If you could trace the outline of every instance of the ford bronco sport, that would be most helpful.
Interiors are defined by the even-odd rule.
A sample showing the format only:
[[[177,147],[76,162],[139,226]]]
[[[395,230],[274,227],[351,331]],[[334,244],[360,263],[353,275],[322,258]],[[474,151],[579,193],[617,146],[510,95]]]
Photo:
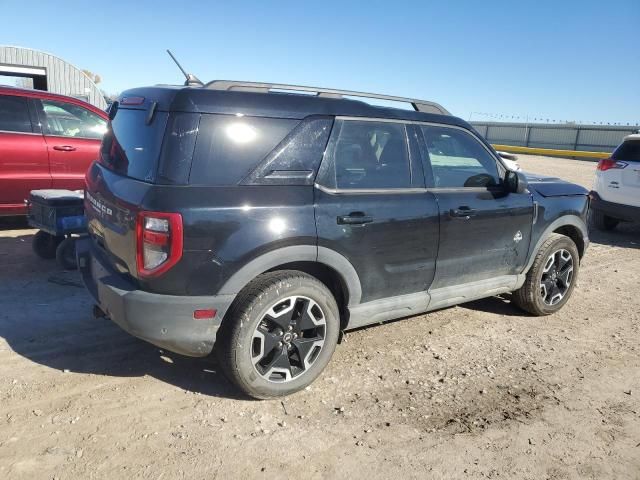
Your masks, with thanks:
[[[168,350],[191,356],[205,356],[215,350],[222,372],[243,391],[258,399],[290,394],[310,384],[328,364],[342,331],[512,291],[512,302],[534,315],[547,315],[562,309],[575,287],[580,263],[588,244],[587,227],[588,191],[556,178],[530,176],[507,169],[493,148],[467,123],[433,102],[355,92],[247,82],[214,81],[202,86],[160,86],[127,90],[109,111],[111,118],[99,158],[85,176],[89,237],[78,244],[78,261],[86,286],[96,301],[96,315],[107,316],[129,333]],[[354,97],[408,102],[414,111],[370,105]]]

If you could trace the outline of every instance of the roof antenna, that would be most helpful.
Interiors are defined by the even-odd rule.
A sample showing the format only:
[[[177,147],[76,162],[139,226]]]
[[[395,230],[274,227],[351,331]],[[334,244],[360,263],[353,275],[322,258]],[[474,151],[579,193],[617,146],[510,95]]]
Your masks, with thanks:
[[[204,86],[203,82],[196,77],[195,75],[187,73],[172,53],[168,48],[167,52],[171,58],[182,72],[186,79],[184,86]]]

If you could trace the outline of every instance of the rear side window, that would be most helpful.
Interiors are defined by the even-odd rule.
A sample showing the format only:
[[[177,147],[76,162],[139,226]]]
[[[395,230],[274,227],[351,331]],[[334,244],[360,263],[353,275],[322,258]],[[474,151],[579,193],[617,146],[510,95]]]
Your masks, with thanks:
[[[405,128],[403,124],[389,122],[344,120],[338,122],[331,137],[321,173],[321,182],[326,186],[341,189],[372,189],[405,188],[411,187],[411,172],[407,147]]]
[[[298,124],[299,120],[221,115],[203,114],[200,120],[198,137],[196,142],[189,184],[215,185],[232,185],[237,184],[245,178],[291,131]]]
[[[167,112],[156,112],[151,123],[147,124],[148,111],[142,110],[133,110],[120,107],[117,111],[115,118],[111,121],[109,129],[102,142],[100,158],[100,163],[116,173],[147,182],[154,182],[156,178],[156,173],[168,116]]]
[[[612,156],[612,159],[616,160],[625,161],[633,161],[640,162],[640,140],[627,140],[620,145],[615,151]]]
[[[24,133],[32,133],[32,128],[27,103],[27,99],[23,97],[13,96],[0,96],[0,131]]]
[[[441,188],[486,187],[499,185],[500,181],[496,161],[482,145],[479,141],[470,134],[455,128],[431,126],[423,126],[422,129],[433,174],[435,187]]]

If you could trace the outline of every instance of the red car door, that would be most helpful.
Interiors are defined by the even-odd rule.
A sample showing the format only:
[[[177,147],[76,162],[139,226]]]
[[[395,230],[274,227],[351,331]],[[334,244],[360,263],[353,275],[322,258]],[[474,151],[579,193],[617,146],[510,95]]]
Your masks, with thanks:
[[[97,158],[102,138],[107,129],[106,113],[103,117],[85,107],[72,103],[49,99],[35,100],[40,115],[43,119],[42,123],[49,156],[49,162],[53,188],[58,188],[76,190],[83,189],[85,174],[92,161]]]
[[[25,201],[29,196],[29,192],[34,189],[50,188],[52,183],[50,174],[46,143],[38,127],[33,125],[30,116],[27,97],[0,94],[0,215],[21,215],[26,213]]]

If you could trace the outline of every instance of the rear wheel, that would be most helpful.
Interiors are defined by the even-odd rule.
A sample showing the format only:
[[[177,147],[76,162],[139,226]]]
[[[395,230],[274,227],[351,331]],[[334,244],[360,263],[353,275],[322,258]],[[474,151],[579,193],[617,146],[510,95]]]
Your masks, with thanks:
[[[59,244],[56,250],[56,260],[59,266],[66,270],[77,270],[76,249],[76,237],[67,237]]]
[[[620,221],[612,217],[605,215],[602,211],[592,209],[590,213],[590,217],[591,223],[596,229],[603,231],[608,231],[614,229]]]
[[[551,314],[561,309],[568,300],[575,286],[579,267],[579,255],[576,245],[570,238],[563,235],[554,233],[541,246],[521,288],[513,293],[513,302],[521,308],[534,315],[541,316]]]
[[[264,399],[287,395],[303,389],[317,378],[328,363],[336,347],[340,325],[337,305],[330,291],[317,279],[301,272],[293,271],[280,271],[263,274],[256,279],[239,294],[225,319],[216,339],[216,354],[221,367],[226,376],[245,393],[255,398]]]
[[[32,242],[32,249],[40,258],[47,259],[52,259],[56,258],[56,252],[58,245],[65,239],[63,237],[54,236],[43,231],[38,231],[34,236]]]

